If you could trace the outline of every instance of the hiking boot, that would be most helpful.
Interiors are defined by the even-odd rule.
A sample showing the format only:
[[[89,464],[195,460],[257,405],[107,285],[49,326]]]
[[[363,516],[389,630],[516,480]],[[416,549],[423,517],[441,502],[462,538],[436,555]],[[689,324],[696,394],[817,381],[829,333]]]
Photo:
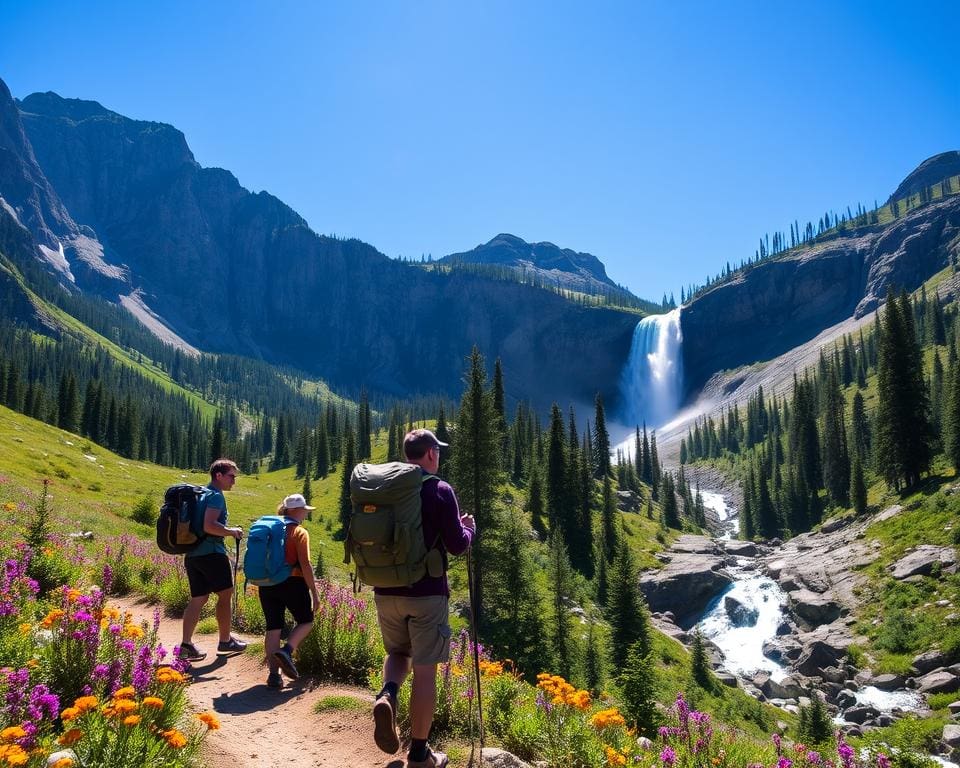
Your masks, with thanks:
[[[247,647],[247,643],[232,636],[228,641],[219,641],[217,649],[217,656],[232,656],[242,653]]]
[[[373,710],[373,715],[375,724],[374,739],[378,748],[384,752],[391,754],[396,753],[400,747],[400,741],[396,723],[396,703],[389,694],[385,693],[376,699]]]
[[[431,750],[428,745],[427,750],[426,759],[417,761],[412,759],[408,756],[406,764],[406,768],[445,768],[449,763],[447,755],[441,752]]]
[[[283,686],[283,679],[279,671],[275,672],[270,672],[267,679],[266,684],[268,688],[277,689],[281,689]]]
[[[291,652],[286,648],[282,648],[274,653],[274,657],[282,670],[290,679],[295,680],[299,678],[299,673],[294,663]]]
[[[198,662],[206,659],[207,653],[199,651],[193,643],[182,643],[179,647],[178,658],[185,661],[192,662]]]

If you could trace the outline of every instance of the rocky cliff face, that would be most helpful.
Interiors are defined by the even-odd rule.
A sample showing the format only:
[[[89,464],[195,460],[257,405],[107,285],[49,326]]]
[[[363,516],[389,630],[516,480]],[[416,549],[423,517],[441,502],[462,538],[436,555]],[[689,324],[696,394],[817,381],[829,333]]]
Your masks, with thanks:
[[[637,319],[615,311],[582,309],[549,292],[460,273],[440,274],[390,260],[364,242],[317,236],[293,210],[267,193],[251,194],[226,170],[199,167],[180,132],[168,125],[130,120],[91,102],[63,99],[54,94],[33,94],[11,111],[8,91],[0,130],[23,133],[41,175],[77,222],[67,238],[64,254],[72,277],[80,287],[114,298],[140,289],[144,302],[187,341],[204,350],[242,354],[294,365],[351,391],[363,386],[385,393],[459,392],[465,357],[475,343],[489,359],[500,356],[510,393],[543,406],[555,400],[591,402],[599,387],[611,401]],[[0,195],[8,189],[7,177],[0,175]]]
[[[837,238],[752,266],[728,282],[714,287],[682,308],[681,322],[684,338],[684,361],[688,390],[697,390],[713,372],[769,359],[814,338],[821,330],[852,316],[861,317],[878,308],[888,289],[913,291],[932,275],[946,266],[960,243],[960,195],[917,208],[888,225],[859,228]]]

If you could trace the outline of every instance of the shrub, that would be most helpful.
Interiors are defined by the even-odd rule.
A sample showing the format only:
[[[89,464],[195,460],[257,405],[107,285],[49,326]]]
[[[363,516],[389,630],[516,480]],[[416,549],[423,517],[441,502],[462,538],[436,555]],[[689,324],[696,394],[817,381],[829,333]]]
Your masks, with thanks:
[[[911,614],[903,610],[895,609],[887,614],[874,641],[877,648],[894,653],[906,653],[913,650],[916,639],[916,621]]]
[[[305,638],[298,650],[298,665],[302,673],[329,680],[336,680],[361,684],[368,680],[370,669],[379,667],[382,660],[382,648],[373,609],[366,601],[353,595],[348,588],[337,586],[326,580],[318,580],[318,587],[321,597],[320,604],[316,607],[313,631]]]
[[[146,494],[138,500],[131,511],[131,519],[138,523],[146,525],[152,525],[156,522],[157,514],[152,494]]]

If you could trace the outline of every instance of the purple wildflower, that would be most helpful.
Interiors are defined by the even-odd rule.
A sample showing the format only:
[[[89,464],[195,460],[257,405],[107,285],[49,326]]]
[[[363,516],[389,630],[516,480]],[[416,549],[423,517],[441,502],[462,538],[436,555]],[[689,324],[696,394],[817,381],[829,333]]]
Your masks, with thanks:
[[[667,746],[660,752],[660,759],[666,766],[673,766],[676,761],[676,753],[671,747]]]

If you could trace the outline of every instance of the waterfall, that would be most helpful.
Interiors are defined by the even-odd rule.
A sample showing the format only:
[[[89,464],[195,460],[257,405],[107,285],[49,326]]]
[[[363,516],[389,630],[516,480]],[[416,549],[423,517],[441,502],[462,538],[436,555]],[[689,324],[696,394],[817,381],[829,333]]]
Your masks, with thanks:
[[[627,424],[644,424],[655,429],[669,422],[677,413],[683,396],[682,335],[680,324],[680,308],[663,315],[653,315],[643,318],[635,328],[630,354],[622,375],[621,387]]]

